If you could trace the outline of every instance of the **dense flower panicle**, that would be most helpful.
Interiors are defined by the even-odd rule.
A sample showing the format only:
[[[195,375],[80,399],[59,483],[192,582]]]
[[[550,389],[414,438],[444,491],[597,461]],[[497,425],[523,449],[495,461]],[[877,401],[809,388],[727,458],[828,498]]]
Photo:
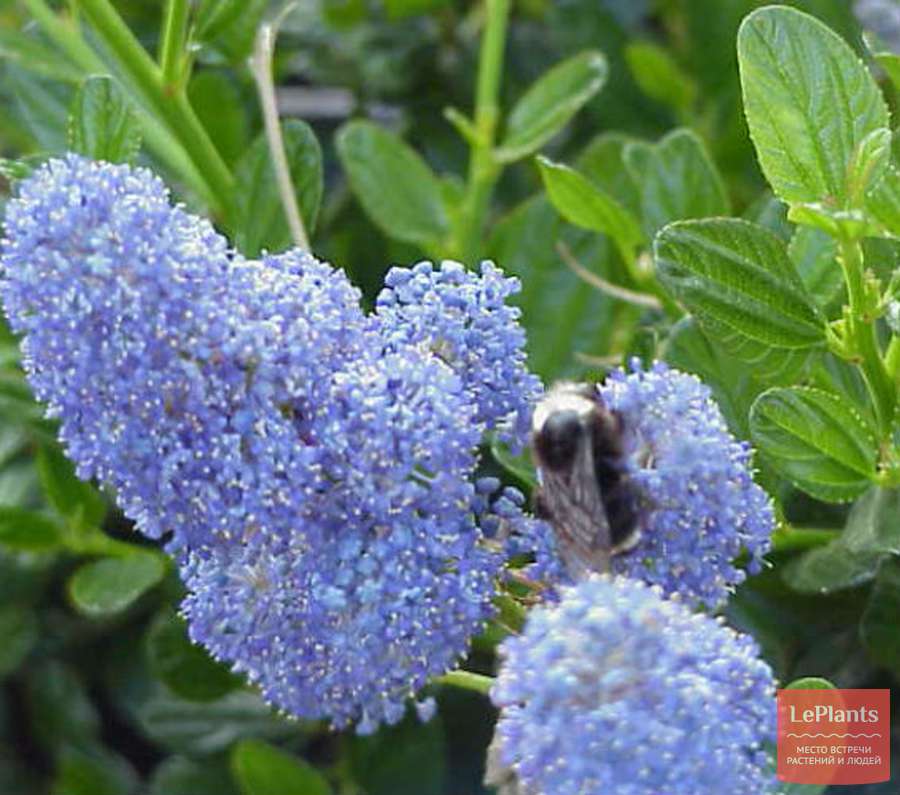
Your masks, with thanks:
[[[290,713],[344,724],[359,719],[364,730],[399,718],[407,698],[431,676],[449,669],[490,615],[494,583],[504,559],[497,546],[481,543],[490,517],[473,482],[478,445],[486,427],[525,409],[526,397],[511,391],[533,382],[524,376],[513,317],[501,305],[511,288],[491,267],[480,278],[445,267],[438,292],[454,306],[452,346],[435,350],[397,299],[395,317],[368,317],[360,310],[359,295],[343,274],[299,251],[251,262],[232,251],[208,223],[170,205],[166,187],[148,171],[69,157],[49,163],[23,184],[8,208],[0,288],[13,328],[24,336],[25,366],[37,393],[61,421],[61,437],[81,476],[113,484],[121,506],[147,536],[169,537],[190,593],[184,604],[194,638],[250,677],[273,703]],[[521,372],[503,393],[504,364],[489,359],[507,351]],[[519,506],[505,520],[515,526],[529,524]],[[493,393],[499,410],[487,410]]]
[[[772,504],[762,488],[753,482],[750,446],[733,438],[708,388],[695,377],[656,363],[649,370],[615,371],[598,388],[601,399],[611,409],[619,412],[624,419],[629,475],[641,494],[641,541],[633,551],[613,558],[614,571],[660,586],[666,594],[677,593],[690,602],[716,607],[747,574],[733,564],[742,551],[750,555],[750,571],[757,571],[770,545],[775,522]]]
[[[457,376],[436,358],[407,351],[339,375],[335,380],[333,423],[325,445],[343,467],[328,470],[335,484],[319,501],[309,500],[297,518],[297,531],[281,544],[264,541],[187,556],[182,569],[189,593],[183,606],[193,638],[257,682],[268,699],[293,714],[315,719],[327,715],[337,727],[359,718],[361,732],[401,718],[406,701],[434,675],[446,672],[492,613],[493,584],[503,558],[481,546],[475,508],[476,492],[469,480],[479,433]]]
[[[532,407],[540,389],[540,380],[527,370],[525,359],[525,334],[519,323],[520,310],[505,302],[520,289],[518,280],[506,276],[490,262],[482,263],[479,273],[468,271],[461,264],[448,261],[435,268],[431,263],[422,262],[410,269],[394,268],[387,274],[384,289],[377,299],[376,310],[383,334],[389,346],[423,342],[458,373],[473,397],[478,409],[477,418],[490,430],[501,430],[517,448],[526,441]]]
[[[148,171],[91,162],[72,156],[51,162],[23,184],[19,196],[8,204],[3,259],[2,298],[13,329],[23,335],[24,365],[37,395],[61,421],[61,438],[82,477],[95,477],[116,487],[120,504],[143,532],[155,538],[171,531],[173,546],[195,545],[285,523],[305,492],[321,486],[314,443],[331,370],[338,364],[364,355],[365,329],[372,325],[360,312],[358,293],[341,274],[299,252],[252,263],[234,255],[208,223],[170,205],[165,186]]]
[[[560,603],[532,610],[522,636],[507,638],[501,649],[504,660],[491,696],[501,711],[496,733],[500,764],[512,770],[528,795],[763,795],[773,790],[774,779],[764,746],[775,741],[774,681],[771,669],[759,659],[755,642],[705,615],[693,614],[679,601],[665,600],[659,589],[619,577],[594,575],[576,585],[562,589]]]

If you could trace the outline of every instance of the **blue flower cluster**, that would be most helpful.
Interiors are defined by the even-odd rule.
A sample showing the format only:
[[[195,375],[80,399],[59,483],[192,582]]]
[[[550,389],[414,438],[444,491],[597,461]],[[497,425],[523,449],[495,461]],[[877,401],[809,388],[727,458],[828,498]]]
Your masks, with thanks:
[[[36,392],[61,422],[61,439],[83,478],[95,477],[114,486],[123,509],[148,536],[165,539],[178,558],[189,593],[183,605],[193,638],[257,683],[270,702],[299,717],[328,718],[338,727],[359,719],[361,731],[400,719],[406,700],[430,678],[449,669],[491,614],[494,583],[504,558],[481,532],[489,501],[473,482],[482,433],[520,424],[537,384],[524,368],[522,333],[503,303],[516,284],[487,265],[480,276],[450,264],[392,271],[375,315],[367,316],[345,275],[299,251],[250,262],[233,251],[210,224],[172,205],[164,185],[147,171],[70,157],[51,161],[23,184],[7,211],[0,290],[13,330],[23,335],[24,364]],[[444,308],[430,319],[408,306],[410,292]],[[515,523],[522,511],[507,508],[506,523]]]
[[[559,604],[531,610],[523,635],[506,639],[501,650],[505,660],[491,697],[501,710],[495,741],[499,764],[514,774],[522,792],[544,795],[761,795],[772,792],[775,783],[765,746],[774,742],[776,716],[772,670],[758,658],[757,644],[710,617],[693,613],[679,601],[663,598],[660,589],[621,577],[595,575],[563,590]]]
[[[636,364],[630,373],[617,369],[598,388],[601,400],[624,419],[629,476],[642,496],[641,541],[633,551],[613,558],[613,571],[660,586],[666,594],[678,594],[691,603],[714,607],[723,602],[732,588],[746,577],[746,572],[733,564],[742,551],[749,554],[749,570],[757,572],[769,547],[776,521],[769,496],[752,480],[751,447],[733,438],[708,388],[694,376],[672,370],[660,362],[645,371]]]
[[[383,334],[391,346],[422,342],[459,374],[477,406],[476,420],[497,428],[518,449],[527,441],[533,403],[540,394],[541,384],[538,378],[527,370],[525,359],[525,332],[519,324],[520,310],[505,303],[519,288],[517,280],[508,278],[493,264],[486,262],[481,264],[480,279],[476,279],[458,263],[445,263],[437,270],[426,262],[409,269],[395,268],[386,275],[385,288],[377,298],[377,311]]]

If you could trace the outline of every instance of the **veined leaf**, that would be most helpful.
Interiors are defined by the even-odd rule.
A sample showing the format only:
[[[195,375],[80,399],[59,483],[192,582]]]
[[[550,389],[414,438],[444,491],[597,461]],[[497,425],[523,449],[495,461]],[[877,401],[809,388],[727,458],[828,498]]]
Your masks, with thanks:
[[[676,129],[654,145],[641,142],[632,142],[625,147],[623,155],[628,168],[639,187],[645,233],[650,238],[667,223],[677,220],[729,215],[730,203],[721,177],[701,139],[689,129]]]
[[[753,12],[743,21],[738,36],[738,52],[745,113],[761,167],[775,193],[788,202],[812,203],[819,202],[845,208],[851,197],[851,168],[867,136],[890,125],[887,109],[879,88],[861,60],[840,37],[812,16],[784,6],[769,6]],[[874,165],[869,177],[874,182],[878,175]]]
[[[802,490],[825,501],[841,502],[856,498],[870,487],[876,474],[877,444],[873,430],[858,412],[837,396],[813,388],[773,388],[759,396],[752,407],[750,419],[751,432],[755,443],[777,470]]]
[[[337,135],[337,149],[352,188],[367,214],[389,236],[427,248],[434,247],[448,233],[449,223],[445,210],[440,182],[422,158],[397,136],[367,121],[353,121],[343,127]]]
[[[71,108],[68,124],[68,143],[71,150],[91,158],[115,163],[133,161],[141,147],[141,132],[140,124],[124,92],[112,78],[105,76],[93,76],[86,79],[77,92]]]
[[[799,349],[817,345],[824,341],[824,325],[781,241],[775,235],[761,227],[739,219],[710,219],[672,223],[658,234],[654,248],[658,274],[665,287],[695,315],[702,325],[724,326],[743,338],[775,348]]]
[[[567,166],[555,163],[546,158],[539,157],[538,162],[549,198],[561,215],[573,224],[606,234],[615,241],[625,258],[631,258],[643,239],[640,227],[636,218],[614,198],[600,189],[579,172]]]
[[[601,52],[592,50],[580,53],[556,65],[534,83],[514,106],[508,117],[505,135],[495,155],[502,162],[511,162],[533,153],[563,128],[568,122],[603,86],[608,70],[606,59]]]
[[[241,187],[237,197],[237,229],[235,237],[238,247],[245,256],[254,257],[263,249],[278,252],[291,247],[292,239],[277,183],[268,142],[262,133],[240,159],[236,167],[236,178]],[[322,157],[320,145],[313,131],[305,122],[294,119],[283,122],[282,131],[289,170],[299,209],[306,231],[311,235],[315,227],[323,188]]]

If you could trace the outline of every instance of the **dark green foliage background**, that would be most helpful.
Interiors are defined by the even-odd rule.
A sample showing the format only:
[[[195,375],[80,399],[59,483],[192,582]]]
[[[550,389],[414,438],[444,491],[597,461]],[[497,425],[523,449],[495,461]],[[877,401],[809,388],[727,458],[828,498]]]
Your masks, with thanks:
[[[470,691],[436,687],[440,715],[424,727],[412,719],[367,739],[276,716],[244,685],[189,644],[175,610],[182,589],[166,557],[137,537],[106,495],[76,480],[21,376],[16,341],[4,333],[0,344],[0,793],[14,795],[318,795],[475,795],[485,791],[480,782],[494,715],[486,699]],[[792,229],[762,179],[743,116],[734,38],[742,17],[761,4],[747,0],[521,0],[514,5],[502,84],[502,104],[507,109],[551,65],[584,49],[600,49],[609,61],[606,85],[541,151],[553,161],[574,164],[640,219],[648,240],[667,219],[730,212],[759,221],[787,242]],[[822,675],[841,687],[895,687],[900,674],[900,506],[892,492],[868,495],[853,508],[820,502],[796,489],[761,460],[761,482],[778,496],[790,524],[808,529],[777,545],[771,568],[742,588],[727,607],[729,621],[754,635],[782,682]],[[749,370],[723,353],[687,319],[677,326],[591,288],[566,266],[555,245],[561,240],[581,263],[615,283],[624,279],[627,269],[610,238],[566,223],[547,199],[536,162],[528,157],[505,170],[496,190],[481,252],[520,277],[531,364],[544,379],[601,377],[605,367],[632,354],[648,359],[661,355],[710,382],[735,433],[749,439],[749,407],[762,388]],[[442,113],[447,106],[471,110],[477,65],[480,4],[454,0],[307,0],[286,22],[279,40],[275,74],[282,90],[346,89],[351,114],[396,132],[441,175],[465,175],[469,149]],[[289,246],[290,238],[267,166],[258,101],[247,65],[256,26],[269,10],[264,0],[196,4],[209,23],[197,29],[188,95],[223,159],[238,175],[241,197],[229,231],[246,254]],[[21,163],[64,152],[72,139],[89,149],[89,132],[66,129],[72,104],[109,102],[104,84],[81,89],[83,77],[35,24],[25,1],[0,3],[0,149],[10,181]],[[324,185],[312,247],[316,254],[344,268],[371,299],[391,263],[407,264],[442,251],[414,235],[385,235],[356,200],[337,150],[354,142],[337,131],[349,118],[308,114],[320,153],[307,128],[293,122],[287,131],[306,218],[318,202],[318,186],[303,178],[322,161]],[[645,205],[617,161],[625,140],[657,141],[676,126],[689,126],[706,146],[724,185],[705,178],[677,199],[700,208]],[[809,232],[803,278],[829,318],[841,286],[828,268],[828,243]],[[847,0],[806,0],[791,3],[824,21],[862,54],[865,48]],[[118,0],[113,4],[148,51],[156,52],[163,4]],[[841,387],[865,413],[865,395],[857,373],[832,356],[806,380]],[[161,171],[180,198],[204,213],[204,200],[144,146],[137,159]],[[678,69],[642,78],[635,43],[654,43]],[[875,242],[872,261],[889,276],[899,257],[897,245]],[[494,642],[478,638],[468,668],[491,672]],[[853,549],[832,541],[847,522],[859,539],[880,538],[878,553],[862,541]],[[896,784],[839,790],[850,795],[896,793]],[[896,105],[893,89],[883,80],[889,104]],[[122,151],[139,145],[124,135]],[[459,190],[446,178],[439,190]]]

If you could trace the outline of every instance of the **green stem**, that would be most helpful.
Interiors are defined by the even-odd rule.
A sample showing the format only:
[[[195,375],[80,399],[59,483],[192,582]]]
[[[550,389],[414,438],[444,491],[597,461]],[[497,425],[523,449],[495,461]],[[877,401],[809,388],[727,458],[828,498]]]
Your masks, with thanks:
[[[848,331],[852,348],[858,356],[858,362],[871,396],[883,438],[887,438],[890,434],[896,403],[896,389],[889,376],[877,340],[874,319],[869,316],[868,301],[866,297],[863,254],[859,241],[845,239],[840,241],[841,259],[847,284],[850,314]]]
[[[467,185],[461,213],[462,219],[459,250],[464,260],[472,266],[481,255],[482,233],[492,194],[501,169],[494,156],[494,143],[500,113],[499,100],[507,26],[510,9],[510,0],[485,0],[486,19],[481,45],[474,117],[474,140],[471,150]]]
[[[262,25],[258,31],[250,66],[260,99],[266,135],[282,205],[294,243],[302,250],[309,251],[310,247],[307,230],[304,224],[290,170],[277,104],[272,64],[278,29],[286,16],[295,8],[296,4],[290,3],[273,22]]]
[[[434,679],[435,683],[453,686],[469,690],[488,695],[495,680],[491,677],[463,670],[455,670]]]
[[[892,336],[885,355],[885,365],[889,375],[896,385],[900,379],[900,337],[896,336]]]
[[[184,55],[190,9],[189,0],[168,0],[164,18],[162,37],[160,42],[159,59],[163,82],[166,92],[174,93],[183,89],[183,77]]]
[[[158,115],[186,151],[204,184],[204,196],[215,211],[226,215],[233,192],[233,177],[209,137],[183,92],[172,93],[164,82],[162,72],[134,36],[108,0],[80,0],[81,7],[100,39],[109,49],[121,72],[127,76],[146,105]]]

